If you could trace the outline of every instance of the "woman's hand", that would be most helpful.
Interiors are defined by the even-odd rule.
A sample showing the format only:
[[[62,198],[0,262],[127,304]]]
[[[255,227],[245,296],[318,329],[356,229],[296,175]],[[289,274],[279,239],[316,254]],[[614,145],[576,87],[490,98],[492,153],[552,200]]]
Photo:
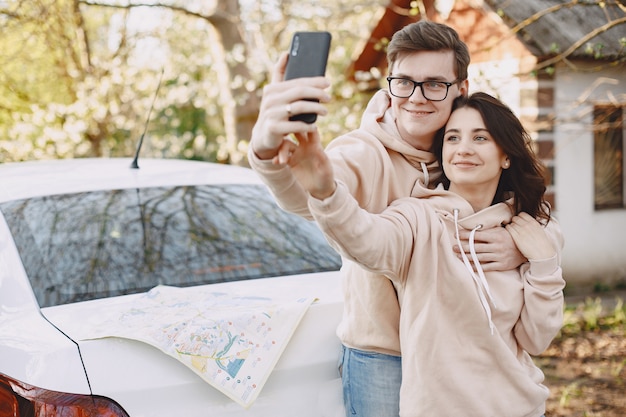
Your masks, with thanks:
[[[313,197],[321,200],[326,198],[333,194],[336,188],[333,167],[321,143],[318,131],[316,129],[305,134],[298,134],[294,135],[297,143],[289,140],[285,141],[281,146],[275,159],[275,162],[285,163],[289,165],[294,175],[303,188],[307,190]]]
[[[547,236],[542,225],[535,219],[527,213],[522,212],[518,215],[513,217],[512,221],[506,226],[506,230],[509,232],[517,247],[525,257],[531,260],[538,260],[551,258],[556,255],[556,251]]]

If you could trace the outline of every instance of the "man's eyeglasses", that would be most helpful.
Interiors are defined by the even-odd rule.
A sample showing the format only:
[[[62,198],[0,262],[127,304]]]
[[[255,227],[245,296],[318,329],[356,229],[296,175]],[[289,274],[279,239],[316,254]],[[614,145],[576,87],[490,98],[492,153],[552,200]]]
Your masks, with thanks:
[[[448,93],[449,87],[455,84],[458,80],[453,82],[435,81],[428,81],[418,82],[410,79],[398,77],[386,77],[389,84],[389,90],[392,95],[399,98],[409,98],[414,92],[416,87],[420,87],[422,95],[428,100],[433,101],[442,101],[446,99]]]

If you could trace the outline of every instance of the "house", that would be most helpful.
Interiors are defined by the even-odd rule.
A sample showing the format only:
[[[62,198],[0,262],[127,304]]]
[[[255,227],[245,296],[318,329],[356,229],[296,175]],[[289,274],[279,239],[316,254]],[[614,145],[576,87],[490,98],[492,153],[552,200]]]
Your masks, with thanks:
[[[396,30],[413,21],[424,18],[445,23],[455,28],[470,48],[472,59],[470,67],[470,90],[487,91],[499,97],[511,107],[532,134],[538,153],[551,172],[546,196],[553,206],[553,214],[560,223],[566,239],[563,255],[563,270],[570,289],[596,285],[615,287],[626,285],[626,102],[626,5],[624,0],[586,1],[526,0],[522,1],[500,0],[391,0],[351,69],[354,78],[364,85],[381,85],[371,74],[386,73],[385,44]]]

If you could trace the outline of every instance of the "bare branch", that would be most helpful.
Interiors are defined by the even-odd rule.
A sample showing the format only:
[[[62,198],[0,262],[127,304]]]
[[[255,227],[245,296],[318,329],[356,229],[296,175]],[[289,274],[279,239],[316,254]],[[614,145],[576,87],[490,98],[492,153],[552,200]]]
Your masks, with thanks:
[[[569,2],[557,4],[540,11],[530,16],[517,24],[510,29],[505,36],[494,40],[484,47],[472,52],[485,52],[490,50],[500,44],[504,39],[508,39],[517,35],[524,29],[543,17],[550,14],[566,8],[570,8],[580,6],[587,6],[591,7],[595,6],[607,9],[603,6],[607,1],[597,0],[599,1],[592,1],[570,0]],[[579,47],[590,39],[607,30],[624,22],[623,18],[607,23],[607,24],[593,31],[567,50],[567,51],[550,60],[551,64],[544,66],[540,64],[536,69],[540,69],[562,60],[573,52]],[[622,9],[626,8],[622,4],[616,1],[608,1],[611,5],[615,5]]]
[[[91,70],[92,65],[91,56],[91,52],[88,34],[86,29],[84,20],[80,8],[79,1],[75,0],[73,10],[74,18],[76,22],[76,35],[83,49],[84,62],[81,63],[82,67],[89,71]]]
[[[217,11],[213,14],[207,15],[189,10],[183,7],[173,5],[157,3],[131,3],[124,5],[100,3],[96,1],[83,0],[79,0],[79,3],[88,6],[93,6],[120,9],[130,9],[138,7],[145,7],[162,8],[167,9],[187,15],[205,20],[215,25],[219,21],[226,21],[233,22],[237,20],[239,16],[233,16]]]
[[[615,26],[626,23],[626,17],[624,17],[619,19],[611,21],[604,25],[599,27],[594,30],[590,32],[573,44],[564,52],[554,57],[539,63],[535,66],[534,70],[537,70],[548,67],[558,62],[563,60],[574,52],[574,51],[599,34],[604,32]]]

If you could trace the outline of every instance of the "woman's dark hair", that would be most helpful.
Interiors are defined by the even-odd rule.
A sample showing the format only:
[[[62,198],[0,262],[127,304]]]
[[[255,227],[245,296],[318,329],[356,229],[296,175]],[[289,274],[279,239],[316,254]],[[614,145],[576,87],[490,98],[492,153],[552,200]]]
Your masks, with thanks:
[[[536,218],[542,219],[548,222],[550,218],[550,206],[544,199],[545,187],[545,168],[532,149],[532,139],[521,123],[508,106],[490,95],[482,92],[477,92],[469,96],[459,96],[453,103],[452,111],[462,108],[472,108],[479,112],[487,129],[497,144],[508,157],[510,162],[510,167],[503,170],[492,204],[505,201],[513,194],[512,208],[516,214],[525,212]],[[442,167],[443,133],[439,132],[433,144],[433,150]],[[444,172],[441,177],[441,181],[447,190],[450,183]]]

